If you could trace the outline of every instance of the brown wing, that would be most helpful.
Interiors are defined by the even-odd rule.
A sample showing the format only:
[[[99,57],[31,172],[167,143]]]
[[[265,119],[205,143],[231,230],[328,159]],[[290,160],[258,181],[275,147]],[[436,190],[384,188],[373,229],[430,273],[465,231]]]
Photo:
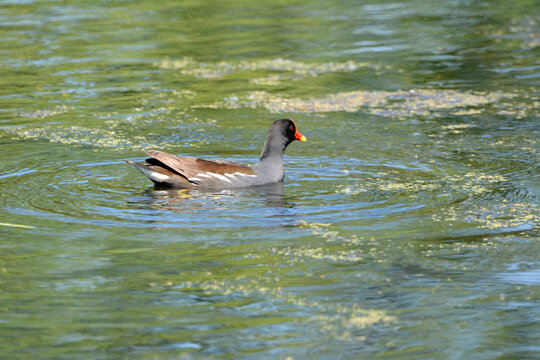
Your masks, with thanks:
[[[228,174],[233,174],[237,172],[249,175],[257,175],[250,167],[236,162],[220,160],[216,161],[206,160],[190,157],[177,156],[163,152],[154,150],[149,150],[145,152],[155,159],[164,164],[175,172],[188,178],[195,178],[199,174],[203,174],[208,172],[221,175]]]

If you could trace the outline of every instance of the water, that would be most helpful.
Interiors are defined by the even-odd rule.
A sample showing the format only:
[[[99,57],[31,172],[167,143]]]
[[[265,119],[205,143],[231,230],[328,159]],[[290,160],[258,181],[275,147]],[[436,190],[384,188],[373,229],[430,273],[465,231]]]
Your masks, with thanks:
[[[396,2],[277,2],[268,4],[234,1],[226,4],[198,1],[125,2],[5,1],[0,6],[0,237],[0,357],[9,359],[224,358],[310,359],[315,358],[540,359],[540,312],[538,107],[540,22],[538,2],[410,1]],[[141,160],[147,148],[212,159],[227,159],[247,163],[256,161],[270,122],[291,116],[309,141],[292,143],[285,156],[285,183],[256,189],[208,193],[158,189],[123,160]]]

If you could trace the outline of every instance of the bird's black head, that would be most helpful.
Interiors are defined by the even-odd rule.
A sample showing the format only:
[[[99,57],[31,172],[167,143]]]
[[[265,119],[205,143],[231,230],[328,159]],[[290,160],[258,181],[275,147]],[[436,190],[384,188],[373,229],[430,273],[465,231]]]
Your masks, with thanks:
[[[281,119],[274,122],[270,128],[269,133],[274,132],[276,137],[279,134],[285,138],[287,145],[291,142],[295,140],[306,141],[306,139],[297,129],[296,123],[292,119]]]
[[[306,141],[306,137],[298,131],[295,122],[291,119],[281,119],[274,122],[270,127],[263,149],[261,156],[261,160],[269,156],[273,157],[277,156],[282,157],[285,149],[293,140]]]

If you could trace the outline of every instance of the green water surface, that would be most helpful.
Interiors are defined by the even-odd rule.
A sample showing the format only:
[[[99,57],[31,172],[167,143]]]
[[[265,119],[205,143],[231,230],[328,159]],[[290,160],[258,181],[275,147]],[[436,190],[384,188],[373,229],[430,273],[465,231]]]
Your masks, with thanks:
[[[536,1],[271,1],[4,1],[0,5],[0,359],[540,359],[540,185],[539,156],[540,4]],[[285,182],[268,187],[235,191],[200,192],[158,189],[123,160],[143,160],[145,149],[158,149],[177,154],[250,163],[256,161],[270,123],[291,116],[309,141],[290,144],[285,159]]]

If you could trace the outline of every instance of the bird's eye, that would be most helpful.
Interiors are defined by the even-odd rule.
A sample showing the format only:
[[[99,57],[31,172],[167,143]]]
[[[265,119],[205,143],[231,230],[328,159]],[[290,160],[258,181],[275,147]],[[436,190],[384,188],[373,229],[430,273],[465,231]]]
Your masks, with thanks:
[[[294,131],[294,128],[291,124],[290,129],[292,131]]]

